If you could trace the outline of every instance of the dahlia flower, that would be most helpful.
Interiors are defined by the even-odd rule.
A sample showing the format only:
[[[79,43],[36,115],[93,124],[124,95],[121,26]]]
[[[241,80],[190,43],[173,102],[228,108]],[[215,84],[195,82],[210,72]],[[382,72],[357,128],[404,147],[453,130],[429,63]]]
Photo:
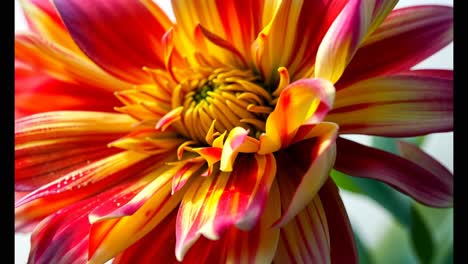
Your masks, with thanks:
[[[15,39],[15,149],[16,231],[32,233],[29,263],[103,263],[111,259],[116,263],[153,263],[157,261],[195,263],[356,263],[357,255],[350,224],[336,185],[329,176],[332,168],[350,175],[380,180],[423,203],[435,207],[452,207],[452,173],[413,144],[401,143],[399,156],[340,137],[346,134],[408,137],[453,130],[452,70],[412,70],[413,66],[452,42],[453,19],[451,7],[431,5],[394,9],[397,1],[371,0],[302,1],[172,0],[175,19],[171,20],[153,1],[23,0],[22,4],[31,32],[18,34]]]

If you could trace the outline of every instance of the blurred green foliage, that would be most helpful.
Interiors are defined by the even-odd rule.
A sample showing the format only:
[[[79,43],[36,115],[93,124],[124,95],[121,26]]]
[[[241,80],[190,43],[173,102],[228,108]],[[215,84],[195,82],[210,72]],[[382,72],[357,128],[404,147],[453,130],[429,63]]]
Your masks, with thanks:
[[[368,245],[360,238],[359,233],[355,231],[355,237],[361,264],[370,264],[374,263],[381,264],[405,263],[438,264],[453,263],[453,208],[432,208],[421,204],[383,183],[374,180],[349,176],[333,169],[331,176],[340,188],[370,198],[387,211],[394,219],[384,234],[382,239],[376,245]],[[398,155],[395,138],[372,137],[372,146]],[[425,137],[416,137],[414,138],[401,138],[397,140],[405,140],[421,146],[424,142]]]

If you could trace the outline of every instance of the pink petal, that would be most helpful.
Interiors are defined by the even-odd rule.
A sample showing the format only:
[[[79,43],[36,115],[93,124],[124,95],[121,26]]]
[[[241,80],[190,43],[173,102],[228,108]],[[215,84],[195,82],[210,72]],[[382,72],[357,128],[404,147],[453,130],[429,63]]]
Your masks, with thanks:
[[[337,92],[334,108],[325,119],[339,124],[341,133],[353,133],[387,136],[397,136],[404,137],[421,135],[429,133],[453,131],[453,78],[447,78],[451,71],[447,71],[443,75],[441,70],[430,72],[421,70],[382,77],[378,77],[356,83]]]
[[[70,1],[54,0],[55,5],[70,34],[78,45],[90,58],[104,69],[118,77],[133,83],[143,83],[151,80],[149,75],[142,70],[143,66],[154,68],[164,68],[164,60],[162,50],[161,37],[172,23],[155,5],[137,1],[129,2],[124,0],[108,2],[101,1],[77,0]],[[145,4],[150,5],[150,9]]]
[[[397,2],[396,0],[388,1],[377,1],[355,0],[350,0],[343,9],[331,25],[328,31],[323,38],[318,49],[317,54],[315,68],[315,76],[326,79],[334,83],[340,78],[349,62],[350,62],[356,51],[363,42],[369,33],[371,33],[382,21],[388,14]]]
[[[386,75],[408,70],[412,67],[441,49],[452,41],[453,37],[453,8],[446,6],[417,6],[399,9],[393,11],[376,31],[371,34],[359,49],[347,67],[341,79],[337,84],[337,90],[353,82],[381,75]]]
[[[365,146],[342,138],[338,138],[337,143],[337,156],[335,164],[336,169],[352,176],[369,178],[379,180],[392,186],[422,203],[435,207],[448,207],[452,206],[453,200],[453,175],[445,170],[441,170],[441,165],[426,165],[426,163],[432,164],[436,161],[419,151],[415,151],[410,147],[402,145],[405,154],[402,158],[388,152]],[[411,159],[405,159],[406,155],[410,156],[408,153],[412,155]],[[417,164],[422,161],[423,164]]]

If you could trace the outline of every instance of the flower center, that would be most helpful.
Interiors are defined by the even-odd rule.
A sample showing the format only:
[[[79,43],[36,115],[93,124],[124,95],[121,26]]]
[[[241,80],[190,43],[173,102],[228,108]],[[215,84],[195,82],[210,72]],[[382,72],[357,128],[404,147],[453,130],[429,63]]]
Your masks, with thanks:
[[[229,68],[207,69],[203,68],[191,73],[188,78],[180,82],[174,90],[172,101],[172,108],[182,107],[182,111],[179,120],[172,125],[183,135],[199,143],[208,143],[206,138],[209,133],[223,133],[232,129],[237,126],[249,129],[251,136],[256,137],[265,130],[265,121],[269,113],[273,110],[272,103],[272,97],[269,92],[259,85],[259,78],[249,70],[227,69]]]

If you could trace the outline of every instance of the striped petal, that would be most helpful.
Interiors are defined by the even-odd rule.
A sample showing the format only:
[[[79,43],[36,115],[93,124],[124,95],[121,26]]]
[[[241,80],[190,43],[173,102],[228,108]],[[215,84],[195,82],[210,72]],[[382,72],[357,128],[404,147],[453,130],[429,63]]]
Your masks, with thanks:
[[[65,192],[72,196],[75,191],[80,191],[84,190],[88,191],[90,195],[109,187],[128,177],[134,176],[140,171],[146,168],[155,161],[155,157],[149,157],[146,155],[129,151],[125,151],[102,159],[81,167],[55,180],[50,182],[31,192],[18,201],[15,206],[18,207],[40,198],[57,195],[66,195]]]
[[[329,229],[325,212],[319,195],[316,195],[314,199],[297,215],[287,224],[281,228],[280,235],[280,239],[274,261],[276,263],[331,263],[330,256],[331,249],[330,244]],[[280,196],[283,200],[283,195]],[[286,204],[282,203],[283,207]]]
[[[350,0],[345,6],[332,24],[321,42],[317,53],[315,69],[315,76],[326,79],[334,83],[340,78],[349,62],[350,62],[356,51],[366,38],[383,20],[398,2],[397,0]]]
[[[148,173],[138,180],[129,188],[122,191],[110,201],[105,202],[102,206],[92,211],[89,218],[91,223],[94,223],[108,219],[132,215],[136,212],[156,193],[165,191],[168,185],[172,185],[172,180],[177,174],[186,172],[186,164],[168,165],[163,165],[168,162],[175,159],[174,155],[169,155],[161,155],[161,160],[155,163],[154,167],[148,168]],[[195,173],[194,172],[189,170],[189,172]],[[164,156],[169,156],[165,158]]]
[[[28,115],[43,112],[62,110],[71,110],[100,111],[111,112],[115,106],[119,105],[119,101],[113,96],[111,91],[105,91],[94,86],[82,85],[78,85],[73,82],[60,80],[50,75],[37,72],[36,69],[18,61],[15,61],[15,110],[17,114],[15,118],[19,118]]]
[[[55,43],[50,42],[41,38],[36,35],[27,34],[15,35],[15,60],[26,65],[39,75],[44,74],[61,81],[73,83],[93,88],[111,93],[117,91],[131,88],[131,84],[116,78],[108,74],[87,58],[82,57],[63,47]]]
[[[388,75],[408,70],[412,67],[441,49],[451,42],[453,38],[453,7],[428,5],[430,6],[416,6],[394,10],[383,23],[369,36],[356,53],[337,84],[337,90],[353,82],[381,75]]]
[[[193,246],[183,258],[183,263],[271,263],[276,250],[279,236],[279,229],[271,228],[272,222],[280,216],[280,208],[278,205],[280,201],[277,182],[273,182],[272,186],[264,212],[258,223],[251,230],[247,231],[240,230],[233,226],[227,229],[222,235],[219,240],[214,241],[201,237]]]
[[[118,149],[109,149],[106,145],[111,141],[123,135],[130,130],[134,120],[124,115],[95,112],[78,112],[62,111],[37,114],[16,120],[15,127],[15,188],[19,191],[31,191],[45,184],[55,180],[95,161],[117,153]]]
[[[112,263],[115,264],[131,264],[135,263],[144,264],[153,264],[157,260],[164,260],[165,263],[177,263],[174,252],[175,244],[175,229],[177,214],[177,210],[174,210],[167,216],[154,228],[146,235],[131,246],[115,257]]]
[[[334,162],[336,154],[335,143],[336,131],[325,135],[304,140],[290,146],[286,149],[279,151],[276,155],[278,166],[277,178],[279,185],[284,209],[281,217],[275,224],[275,226],[283,226],[296,216],[299,213],[311,202],[326,180],[327,179]]]
[[[93,223],[90,230],[89,241],[89,263],[104,263],[118,254],[142,238],[150,232],[164,220],[176,207],[180,202],[185,191],[182,190],[171,195],[171,181],[166,182],[160,181],[157,190],[150,197],[136,212],[129,216],[119,218],[100,221]]]
[[[119,114],[97,112],[85,111],[58,111],[52,112],[42,113],[26,117],[15,121],[15,143],[17,146],[26,143],[31,143],[39,141],[44,141],[50,139],[55,139],[78,136],[107,135],[112,135],[125,133],[130,131],[135,122],[135,120],[125,115]]]
[[[330,177],[325,183],[319,192],[319,196],[322,202],[323,209],[324,209],[327,221],[330,239],[331,263],[344,263],[355,264],[359,263],[357,248],[355,243],[353,231],[343,203],[339,194],[339,189]]]
[[[250,153],[256,152],[258,149],[258,141],[248,136],[249,131],[241,127],[234,127],[229,133],[225,141],[222,152],[221,156],[220,165],[220,170],[228,172],[228,171],[232,171],[232,167],[239,152]]]
[[[280,67],[286,67],[294,80],[305,77],[310,77],[313,71],[313,66],[315,62],[315,57],[320,41],[323,37],[331,24],[342,9],[347,1],[320,1],[314,0],[300,1],[289,0],[285,1],[281,1],[279,6],[270,22],[260,33],[253,46],[253,55],[256,66],[259,71],[268,84],[275,83],[279,78],[277,70]]]
[[[19,0],[24,13],[25,17],[30,29],[45,39],[52,41],[68,49],[77,55],[84,56],[80,49],[76,45],[67,30],[51,1],[47,0]]]
[[[422,203],[434,207],[450,207],[453,203],[453,175],[450,173],[434,160],[419,150],[403,145],[403,155],[402,157],[380,150],[362,145],[346,139],[340,138],[337,141],[337,154],[335,165],[336,169],[352,176],[362,177],[374,179],[382,181],[407,194]],[[408,159],[404,158],[408,155]]]
[[[164,68],[164,59],[161,40],[162,36],[172,24],[163,12],[154,4],[150,1],[137,1],[129,2],[124,0],[108,2],[54,0],[55,5],[63,21],[74,40],[84,53],[104,69],[116,76],[132,83],[140,83],[151,82],[151,77],[142,70],[143,66],[154,68]]]
[[[35,229],[31,237],[31,248],[28,263],[85,263],[87,259],[89,230],[90,226],[87,216],[90,211],[99,204],[120,191],[120,186],[112,189],[93,197],[76,203],[61,210],[42,221]]]
[[[301,126],[307,123],[314,124],[320,122],[331,108],[334,98],[334,88],[332,84],[325,80],[319,79],[302,79],[287,86],[281,93],[279,97],[274,111],[269,116],[266,122],[266,132],[260,136],[260,148],[259,153],[270,153],[286,147],[290,144]],[[291,113],[295,113],[291,117]]]
[[[191,56],[196,50],[201,41],[195,41],[197,32],[198,24],[204,29],[205,34],[198,30],[198,32],[206,36],[206,32],[210,32],[215,33],[219,39],[224,41],[237,52],[239,52],[242,59],[249,59],[251,44],[262,27],[262,17],[268,16],[272,11],[269,1],[257,0],[247,2],[234,0],[222,1],[217,0],[201,1],[173,0],[172,4],[177,23],[180,27],[177,36],[178,40],[175,44],[179,51]],[[217,58],[226,57],[230,60],[237,60],[232,53],[226,53],[227,50],[215,45],[216,42],[206,43],[211,51],[210,55]]]
[[[176,228],[176,256],[180,261],[189,249],[201,235],[212,240],[217,240],[229,228],[235,226],[243,230],[251,230],[258,221],[264,210],[270,188],[273,182],[276,170],[276,163],[273,155],[266,155],[242,154],[238,159],[231,173],[219,171],[209,177],[199,179],[191,184],[180,206]]]
[[[340,126],[340,133],[354,133],[384,136],[398,136],[403,137],[423,135],[429,133],[453,131],[453,79],[450,71],[438,70],[419,70],[395,75],[375,78],[359,82],[337,92],[334,108],[326,117],[326,121],[337,122]]]

